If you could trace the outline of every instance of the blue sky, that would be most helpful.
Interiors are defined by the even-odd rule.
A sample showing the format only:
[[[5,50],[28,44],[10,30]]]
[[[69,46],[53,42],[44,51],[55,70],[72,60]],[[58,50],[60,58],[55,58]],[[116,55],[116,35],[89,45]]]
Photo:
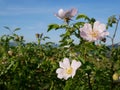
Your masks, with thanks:
[[[2,26],[7,26],[11,28],[12,29],[19,27],[22,29],[16,33],[24,36],[26,41],[29,42],[36,42],[35,34],[38,33],[42,33],[46,36],[48,36],[52,39],[48,40],[53,42],[58,43],[60,39],[59,35],[64,32],[64,30],[60,30],[56,31],[47,32],[48,25],[52,23],[62,24],[63,22],[64,21],[60,20],[53,15],[61,8],[65,9],[70,9],[74,7],[78,9],[78,14],[83,13],[81,14],[85,14],[90,17],[94,17],[97,20],[103,23],[107,23],[107,20],[109,16],[114,15],[120,15],[120,0],[0,0],[0,36],[4,34],[9,34],[9,31],[3,28],[5,27]],[[117,33],[116,41],[114,42],[120,42],[120,35],[119,37],[120,29]],[[110,35],[112,35],[113,34],[114,28],[109,29]],[[110,43],[109,39],[108,41],[108,45]]]

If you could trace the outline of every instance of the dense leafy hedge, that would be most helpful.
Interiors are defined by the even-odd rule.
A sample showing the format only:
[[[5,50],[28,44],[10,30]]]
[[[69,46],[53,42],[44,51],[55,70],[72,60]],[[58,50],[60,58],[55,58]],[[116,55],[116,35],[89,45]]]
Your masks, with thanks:
[[[108,18],[108,21],[106,29],[108,29],[114,25],[115,27],[116,25],[115,31],[113,37],[108,36],[111,40],[111,47],[108,46],[104,43],[107,41],[105,41],[107,37],[105,37],[96,42],[97,41],[88,41],[81,37],[80,35],[80,31],[79,29],[83,27],[85,23],[89,23],[89,24],[93,25],[96,20],[93,18],[89,18],[88,16],[81,14],[79,14],[76,18],[76,22],[72,23],[71,18],[71,17],[64,18],[60,18],[66,21],[67,22],[60,25],[56,24],[50,24],[48,27],[48,31],[61,29],[65,29],[65,33],[60,36],[61,38],[60,44],[56,46],[55,43],[51,42],[46,42],[45,44],[41,44],[43,39],[44,40],[48,38],[49,37],[45,37],[44,34],[36,34],[36,38],[38,39],[38,43],[25,43],[24,37],[19,35],[15,34],[16,31],[20,29],[21,28],[16,28],[14,31],[10,30],[10,28],[5,26],[5,28],[13,32],[9,35],[4,35],[0,37],[0,89],[3,90],[120,90],[120,84],[119,80],[120,70],[120,47],[115,48],[114,45],[114,39],[118,26],[118,25],[120,18],[117,18],[117,16],[112,16]],[[77,69],[74,77],[69,77],[66,81],[64,78],[62,79],[59,78],[56,72],[56,70],[60,67],[59,64],[65,58],[69,58],[71,61],[74,60],[81,62],[81,66]],[[74,36],[80,41],[78,44],[74,43],[74,39],[70,36]],[[9,45],[12,41],[15,45]]]

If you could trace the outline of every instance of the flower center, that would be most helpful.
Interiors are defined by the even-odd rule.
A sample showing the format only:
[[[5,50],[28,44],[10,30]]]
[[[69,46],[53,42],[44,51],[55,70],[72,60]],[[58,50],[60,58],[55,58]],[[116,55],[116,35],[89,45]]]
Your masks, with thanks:
[[[72,20],[68,17],[64,18],[64,21],[68,23],[69,23],[69,20]]]
[[[71,74],[73,70],[72,67],[70,67],[66,69],[66,73],[69,74]]]
[[[92,33],[91,31],[91,36],[95,38],[98,36],[98,33],[93,31]]]

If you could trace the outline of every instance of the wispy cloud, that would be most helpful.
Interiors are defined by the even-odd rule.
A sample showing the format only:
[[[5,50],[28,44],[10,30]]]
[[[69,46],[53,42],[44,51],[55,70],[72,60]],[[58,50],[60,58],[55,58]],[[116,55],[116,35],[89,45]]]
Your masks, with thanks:
[[[0,10],[0,15],[17,15],[30,14],[45,14],[53,12],[55,12],[55,8],[43,8],[45,7],[37,8],[21,8],[15,7],[17,8],[7,8]]]

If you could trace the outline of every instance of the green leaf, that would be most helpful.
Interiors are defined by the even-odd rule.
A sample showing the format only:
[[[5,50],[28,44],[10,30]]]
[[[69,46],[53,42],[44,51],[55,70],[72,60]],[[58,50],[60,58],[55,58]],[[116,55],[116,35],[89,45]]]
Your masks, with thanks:
[[[71,43],[75,40],[69,39],[67,39],[68,44],[69,43]]]
[[[49,31],[53,29],[57,30],[58,28],[59,30],[59,25],[57,24],[51,24],[48,26],[48,30],[46,31]]]
[[[85,22],[78,22],[76,23],[74,24],[79,26],[82,25],[83,27],[84,23]]]
[[[107,28],[108,30],[108,27],[112,27],[114,23],[115,24],[117,21],[117,20],[114,14],[112,17],[111,15],[108,19]]]
[[[83,23],[85,22],[78,22],[74,24],[74,27],[78,29],[85,24]]]
[[[83,14],[79,14],[76,18],[76,20],[80,19],[84,19],[90,21],[89,17]]]
[[[79,55],[78,59],[84,64],[85,64],[85,60],[81,57]]]
[[[70,36],[71,33],[68,31],[64,34],[67,36]]]
[[[10,30],[10,28],[6,26],[4,26],[4,28]]]
[[[72,84],[72,80],[68,79],[70,80],[66,81],[66,84],[63,90],[70,90],[70,88]]]
[[[61,28],[67,28],[69,26],[65,24],[58,26]]]
[[[17,28],[13,30],[15,31],[13,32],[20,30],[22,28]]]
[[[51,39],[49,37],[45,36],[43,39],[43,40],[47,39]]]

